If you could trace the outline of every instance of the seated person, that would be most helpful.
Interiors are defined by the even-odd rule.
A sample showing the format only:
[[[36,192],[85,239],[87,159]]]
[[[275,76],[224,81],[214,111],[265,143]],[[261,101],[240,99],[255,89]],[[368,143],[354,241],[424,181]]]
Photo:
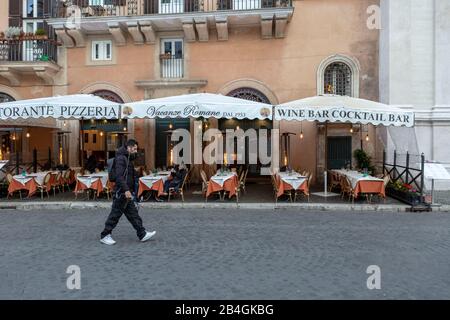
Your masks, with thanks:
[[[96,168],[97,168],[97,160],[95,156],[92,152],[91,150],[87,150],[87,155],[88,159],[87,160],[84,168],[90,172],[90,173],[94,173]]]
[[[174,169],[172,170],[171,175],[171,179],[168,179],[164,184],[164,193],[162,193],[162,195],[167,196],[170,188],[174,188],[176,192],[180,188],[187,173],[187,169],[184,165],[178,166],[180,165],[176,165]]]

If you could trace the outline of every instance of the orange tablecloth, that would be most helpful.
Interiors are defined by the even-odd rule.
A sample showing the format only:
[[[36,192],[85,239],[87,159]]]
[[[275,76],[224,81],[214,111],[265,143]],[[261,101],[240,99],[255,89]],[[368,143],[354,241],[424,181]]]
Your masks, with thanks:
[[[29,197],[33,196],[36,192],[38,188],[39,184],[36,182],[35,178],[33,178],[24,184],[18,181],[13,178],[13,179],[8,188],[8,193],[11,194],[14,192],[21,190],[27,190],[28,192],[28,197]],[[48,192],[51,188],[51,186],[56,185],[56,173],[51,173],[51,176],[47,185]]]
[[[91,189],[95,190],[97,194],[98,197],[100,194],[104,189],[102,182],[100,178],[97,178],[89,187],[80,181],[78,179],[76,185],[74,192],[76,193],[82,190]],[[107,187],[111,190],[113,189],[115,184],[109,181],[107,181]]]
[[[151,187],[149,187],[141,181],[139,181],[138,196],[139,198],[143,192],[147,190],[153,190],[158,191],[158,198],[164,191],[164,184],[162,180],[159,180],[154,183],[153,183]]]
[[[24,184],[21,183],[14,179],[13,179],[10,184],[8,188],[8,194],[10,195],[15,192],[21,190],[27,190],[28,192],[28,197],[29,197],[35,193],[37,189],[37,184],[35,180],[33,179],[30,180]]]
[[[385,190],[384,183],[383,181],[367,181],[361,180],[363,181],[358,181],[354,190],[355,197],[356,197],[361,193],[368,193],[381,194],[384,198],[385,194]]]
[[[286,182],[279,178],[281,177],[277,176],[276,177],[276,178],[278,186],[278,190],[277,197],[279,197],[284,194],[285,191],[288,190],[292,190],[294,189],[293,186]],[[303,191],[307,196],[309,193],[309,192],[307,180],[306,178],[305,181],[299,186],[297,190]]]
[[[206,194],[206,198],[207,196],[208,198],[211,193],[219,191],[224,190],[229,192],[229,198],[230,198],[236,194],[236,189],[238,185],[238,179],[237,175],[234,175],[234,176],[224,181],[223,187],[219,184],[210,179],[208,185],[207,191]]]

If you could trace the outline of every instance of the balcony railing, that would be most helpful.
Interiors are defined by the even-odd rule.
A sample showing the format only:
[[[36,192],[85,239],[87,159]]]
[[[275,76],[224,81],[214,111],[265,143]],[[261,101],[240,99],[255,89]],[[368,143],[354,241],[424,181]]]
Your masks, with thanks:
[[[6,61],[17,62],[25,62],[48,61],[57,62],[57,47],[58,45],[56,41],[48,39],[44,39],[40,40],[0,40],[0,62]]]
[[[182,56],[166,54],[162,54],[161,53],[160,58],[161,78],[183,78],[184,74],[184,60]]]
[[[189,12],[209,12],[227,10],[252,10],[264,8],[273,8],[292,7],[292,0],[70,0],[66,1],[56,0],[52,8],[51,16],[55,18],[63,18],[71,16],[79,16],[83,17],[96,16],[134,16],[154,14],[171,14]]]

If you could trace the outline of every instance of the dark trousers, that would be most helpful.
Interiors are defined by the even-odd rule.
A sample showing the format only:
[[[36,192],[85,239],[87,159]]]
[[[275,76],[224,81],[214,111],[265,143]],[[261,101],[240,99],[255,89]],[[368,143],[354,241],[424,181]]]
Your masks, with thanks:
[[[179,181],[170,180],[166,180],[164,184],[164,192],[167,193],[168,193],[170,188],[175,188],[175,189],[177,192],[181,184]]]
[[[101,234],[101,238],[105,237],[106,235],[111,234],[112,230],[115,228],[121,217],[123,213],[136,231],[138,238],[141,239],[144,237],[146,232],[141,218],[138,213],[136,203],[131,200],[127,200],[123,194],[121,197],[114,197],[113,202],[112,209],[105,223],[105,228]]]

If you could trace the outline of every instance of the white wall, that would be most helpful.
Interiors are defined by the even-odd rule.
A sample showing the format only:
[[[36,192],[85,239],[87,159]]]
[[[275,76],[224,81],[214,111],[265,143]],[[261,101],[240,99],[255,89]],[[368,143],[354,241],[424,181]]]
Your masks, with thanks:
[[[380,100],[385,103],[399,105],[412,105],[416,113],[416,134],[420,152],[425,153],[426,159],[450,163],[450,89],[450,0],[381,0],[382,28],[380,35]],[[440,187],[444,186],[450,190],[450,183],[439,183]]]

